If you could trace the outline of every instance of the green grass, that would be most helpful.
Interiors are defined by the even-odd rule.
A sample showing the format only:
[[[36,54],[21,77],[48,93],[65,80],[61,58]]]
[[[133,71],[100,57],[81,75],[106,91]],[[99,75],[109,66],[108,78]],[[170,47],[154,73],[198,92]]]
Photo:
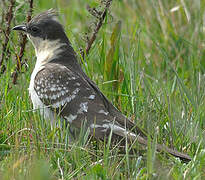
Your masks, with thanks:
[[[109,144],[89,144],[83,136],[74,145],[69,144],[66,131],[57,127],[52,129],[49,123],[44,121],[39,114],[31,112],[32,106],[27,89],[29,85],[30,76],[35,63],[34,51],[31,42],[27,44],[25,56],[28,60],[28,71],[24,67],[19,77],[17,85],[12,85],[11,75],[15,67],[15,55],[19,50],[19,33],[12,32],[8,46],[12,56],[4,63],[7,68],[6,72],[0,76],[0,179],[30,179],[124,179],[205,179],[205,147],[204,133],[205,125],[205,52],[204,47],[203,16],[205,8],[205,2],[170,0],[165,1],[147,0],[140,1],[114,0],[109,13],[113,16],[108,16],[105,23],[99,33],[94,45],[86,58],[87,66],[82,66],[87,74],[93,79],[108,98],[127,116],[148,132],[150,136],[154,137],[158,143],[162,143],[188,154],[192,157],[192,161],[186,164],[173,157],[157,153],[152,143],[146,151],[139,148],[139,153],[132,155],[118,153],[118,148],[110,148]],[[34,15],[49,8],[57,8],[60,12],[60,19],[63,24],[75,50],[79,54],[79,47],[85,48],[84,33],[89,32],[94,19],[86,10],[86,4],[96,7],[100,1],[88,0],[78,0],[64,1],[60,0],[46,1],[42,0],[34,3]],[[27,1],[17,1],[24,2],[21,7],[16,2],[15,21],[12,25],[22,23],[25,19],[25,13],[28,9]],[[171,13],[170,9],[179,6],[178,10]],[[1,44],[4,39],[0,39]]]

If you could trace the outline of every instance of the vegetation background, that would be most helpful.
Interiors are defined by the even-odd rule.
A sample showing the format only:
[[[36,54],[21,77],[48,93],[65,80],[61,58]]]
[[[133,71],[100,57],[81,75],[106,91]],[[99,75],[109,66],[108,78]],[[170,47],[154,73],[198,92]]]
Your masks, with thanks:
[[[1,65],[0,84],[0,180],[43,179],[122,179],[205,179],[205,131],[205,74],[204,26],[205,1],[185,0],[113,0],[109,11],[88,56],[83,60],[80,55],[80,49],[86,49],[86,36],[91,36],[97,20],[87,9],[87,5],[98,10],[102,10],[104,6],[100,0],[53,0],[49,1],[41,0],[33,2],[33,15],[51,8],[56,8],[60,13],[60,19],[74,48],[78,54],[84,70],[98,85],[103,92],[120,110],[148,132],[154,139],[154,143],[149,145],[147,149],[139,149],[139,153],[133,155],[117,153],[117,148],[113,149],[108,144],[104,145],[89,144],[82,138],[71,146],[68,142],[68,138],[65,130],[58,128],[51,129],[50,124],[44,121],[37,113],[32,113],[32,106],[27,89],[29,84],[30,75],[35,64],[34,50],[31,43],[27,43],[24,55],[21,60],[22,66],[19,66],[19,55],[22,39],[19,33],[5,31],[16,25],[26,21],[29,9],[29,2],[25,0],[1,0],[0,16],[0,55],[4,54],[4,60]],[[162,153],[157,153],[154,146],[156,142],[161,143],[190,155],[193,159],[188,163],[183,163],[178,159]],[[12,4],[13,17],[9,25],[6,15]]]

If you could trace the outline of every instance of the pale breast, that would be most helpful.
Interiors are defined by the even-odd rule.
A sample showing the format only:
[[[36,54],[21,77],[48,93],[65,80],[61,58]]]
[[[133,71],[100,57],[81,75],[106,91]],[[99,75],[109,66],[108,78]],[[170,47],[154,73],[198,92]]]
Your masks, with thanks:
[[[36,67],[35,67],[33,72],[31,76],[29,88],[29,93],[31,100],[33,104],[34,111],[39,111],[40,113],[44,118],[45,119],[51,122],[51,124],[54,124],[55,122],[55,118],[53,113],[49,108],[49,107],[44,104],[43,103],[38,96],[34,88],[34,80],[36,75],[43,67],[44,66],[39,67],[36,63]]]

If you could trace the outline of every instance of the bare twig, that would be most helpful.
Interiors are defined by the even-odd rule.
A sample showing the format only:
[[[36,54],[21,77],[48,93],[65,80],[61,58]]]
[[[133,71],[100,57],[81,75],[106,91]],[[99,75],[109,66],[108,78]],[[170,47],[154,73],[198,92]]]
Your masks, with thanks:
[[[22,34],[22,41],[20,43],[20,50],[19,54],[16,54],[16,68],[12,76],[13,76],[13,84],[16,84],[18,76],[18,72],[21,70],[22,66],[25,63],[22,63],[22,59],[24,54],[25,48],[27,41],[27,36],[24,34]],[[31,19],[33,7],[33,0],[29,0],[29,8],[27,16],[27,21],[28,23]]]
[[[7,47],[9,40],[9,38],[11,29],[10,25],[11,27],[11,23],[13,16],[13,9],[15,4],[15,0],[10,0],[10,2],[9,0],[10,4],[7,12],[5,18],[6,23],[6,27],[5,31],[3,30],[2,30],[4,33],[5,39],[3,43],[2,44],[2,50],[0,62],[0,65],[1,73],[4,68],[5,71],[5,65],[3,68],[3,62],[6,54],[10,54],[9,51],[8,49],[7,51]]]
[[[93,43],[94,43],[94,42],[101,27],[106,16],[111,4],[112,0],[108,0],[105,2],[105,6],[103,11],[102,12],[98,11],[94,8],[90,8],[89,5],[87,8],[90,13],[97,18],[98,18],[98,21],[96,26],[90,38],[88,38],[88,39],[85,51],[86,53],[86,55],[88,55]],[[84,54],[81,56],[84,57]]]
[[[102,11],[98,11],[96,8],[92,8],[88,5],[87,4],[87,9],[89,12],[91,14],[95,17],[99,19],[101,17],[102,13]]]

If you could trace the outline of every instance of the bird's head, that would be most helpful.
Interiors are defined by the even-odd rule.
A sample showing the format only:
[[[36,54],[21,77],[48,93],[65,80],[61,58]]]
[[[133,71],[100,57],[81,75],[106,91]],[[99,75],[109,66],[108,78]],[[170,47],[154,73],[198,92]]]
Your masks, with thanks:
[[[55,10],[51,9],[49,10],[44,12],[36,16],[30,20],[31,21],[26,24],[14,26],[13,30],[18,30],[26,33],[28,37],[31,41],[35,49],[37,54],[38,54],[39,51],[49,47],[50,46],[55,46],[59,44],[65,43],[69,43],[68,39],[64,31],[64,29],[57,19],[57,14]],[[56,42],[55,43],[55,44],[52,43]]]

